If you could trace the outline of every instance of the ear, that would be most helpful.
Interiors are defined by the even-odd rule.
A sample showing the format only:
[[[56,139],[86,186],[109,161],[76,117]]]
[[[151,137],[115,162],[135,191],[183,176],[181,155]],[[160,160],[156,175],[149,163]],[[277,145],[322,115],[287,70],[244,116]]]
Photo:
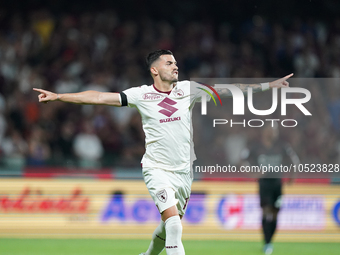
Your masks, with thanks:
[[[150,72],[154,75],[158,75],[158,71],[156,67],[155,68],[154,66],[150,68]]]

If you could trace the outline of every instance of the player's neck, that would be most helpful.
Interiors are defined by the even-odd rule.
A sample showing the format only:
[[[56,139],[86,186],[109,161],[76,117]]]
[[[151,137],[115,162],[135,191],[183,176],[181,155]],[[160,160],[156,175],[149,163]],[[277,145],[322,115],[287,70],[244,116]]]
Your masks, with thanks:
[[[154,85],[157,89],[158,90],[164,92],[168,92],[172,90],[175,85],[176,84],[168,82],[162,81],[154,80]]]

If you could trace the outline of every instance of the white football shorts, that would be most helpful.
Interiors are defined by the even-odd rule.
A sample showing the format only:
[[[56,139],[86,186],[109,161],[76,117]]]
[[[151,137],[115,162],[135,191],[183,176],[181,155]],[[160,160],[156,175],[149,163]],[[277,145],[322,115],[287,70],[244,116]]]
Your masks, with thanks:
[[[179,215],[184,215],[187,207],[191,192],[191,187],[193,179],[191,171],[185,172],[180,172],[168,171],[160,169],[156,169],[148,167],[143,167],[143,175],[145,183],[148,189],[150,194],[154,201],[160,213],[169,208],[176,205],[178,210]]]

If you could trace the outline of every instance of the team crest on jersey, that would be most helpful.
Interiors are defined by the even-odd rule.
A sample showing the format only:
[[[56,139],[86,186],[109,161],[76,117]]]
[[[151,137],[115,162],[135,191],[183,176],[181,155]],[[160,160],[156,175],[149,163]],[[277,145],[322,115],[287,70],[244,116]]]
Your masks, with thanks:
[[[162,190],[157,193],[156,194],[157,198],[162,202],[165,203],[167,200],[167,193],[165,189]]]
[[[174,95],[180,97],[184,96],[184,92],[180,89],[176,89],[178,90],[174,90]]]
[[[142,99],[145,100],[155,100],[162,99],[164,96],[160,94],[156,93],[146,93],[142,95]]]

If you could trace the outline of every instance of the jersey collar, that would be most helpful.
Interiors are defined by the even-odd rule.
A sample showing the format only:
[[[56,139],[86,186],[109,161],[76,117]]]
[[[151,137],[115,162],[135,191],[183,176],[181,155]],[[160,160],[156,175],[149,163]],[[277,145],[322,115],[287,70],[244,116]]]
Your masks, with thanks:
[[[155,87],[154,83],[153,86],[153,87],[157,92],[162,93],[166,93],[167,95],[171,95],[169,94],[173,91],[172,90],[168,91],[161,91]]]

